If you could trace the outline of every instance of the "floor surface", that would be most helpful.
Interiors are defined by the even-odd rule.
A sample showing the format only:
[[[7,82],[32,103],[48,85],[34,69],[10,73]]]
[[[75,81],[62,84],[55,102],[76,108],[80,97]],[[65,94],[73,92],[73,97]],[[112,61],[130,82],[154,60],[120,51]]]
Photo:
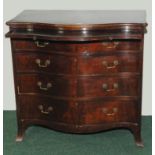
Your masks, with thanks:
[[[152,135],[152,117],[148,116],[142,117],[142,136],[144,143],[144,148],[140,148],[136,147],[132,134],[127,130],[113,130],[99,133],[82,135],[78,134],[68,134],[51,130],[43,127],[37,126],[33,126],[29,128],[26,132],[23,142],[15,142],[16,132],[16,116],[15,111],[4,111],[4,155],[151,155],[152,139],[151,141]]]

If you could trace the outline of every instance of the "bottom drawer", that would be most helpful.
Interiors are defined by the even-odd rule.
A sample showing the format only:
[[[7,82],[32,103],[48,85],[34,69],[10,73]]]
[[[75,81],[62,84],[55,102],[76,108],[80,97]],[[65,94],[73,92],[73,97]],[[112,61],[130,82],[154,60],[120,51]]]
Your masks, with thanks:
[[[57,100],[46,97],[30,96],[27,95],[23,96],[19,96],[19,103],[20,115],[21,119],[36,119],[49,121],[54,122],[66,123],[75,124],[76,122],[76,114],[74,105],[70,102],[69,101]]]
[[[104,101],[99,101],[81,102],[79,105],[79,109],[81,113],[81,117],[80,122],[81,125],[88,124],[99,124],[103,123],[122,122],[137,122],[138,120],[139,109],[138,108],[138,102],[136,101],[126,101],[106,100],[102,100]]]

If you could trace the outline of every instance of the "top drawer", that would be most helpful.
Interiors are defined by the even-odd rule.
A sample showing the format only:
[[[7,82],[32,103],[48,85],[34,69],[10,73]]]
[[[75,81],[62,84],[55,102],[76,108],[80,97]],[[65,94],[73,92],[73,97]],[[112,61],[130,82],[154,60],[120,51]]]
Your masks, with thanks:
[[[50,42],[45,40],[44,41],[40,41],[26,40],[13,40],[12,43],[14,50],[28,50],[26,51],[30,50],[30,51],[34,50],[47,51],[54,52],[59,51],[72,52],[74,51],[74,47],[73,44],[61,43]]]
[[[30,40],[13,40],[12,43],[14,50],[25,50],[30,51],[35,50],[53,52],[76,52],[80,53],[99,52],[122,51],[126,50],[133,51],[141,50],[141,41],[139,40],[123,40],[109,41],[85,43],[85,42],[74,43],[68,42],[70,43],[58,42],[52,42],[44,40],[41,41],[37,40],[38,41]]]
[[[112,41],[107,41],[92,43],[84,43],[76,45],[78,46],[78,52],[104,52],[117,51],[132,50],[130,51],[134,50],[133,51],[137,50],[141,50],[141,41],[139,40],[116,40]]]

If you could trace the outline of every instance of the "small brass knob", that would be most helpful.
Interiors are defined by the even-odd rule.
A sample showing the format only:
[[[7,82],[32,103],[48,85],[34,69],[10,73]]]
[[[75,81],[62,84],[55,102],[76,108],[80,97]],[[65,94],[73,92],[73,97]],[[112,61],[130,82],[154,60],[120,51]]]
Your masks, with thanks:
[[[116,67],[119,63],[118,60],[114,60],[113,63]]]
[[[106,90],[108,88],[108,84],[104,83],[103,85],[102,83],[102,88]]]
[[[113,86],[113,88],[117,89],[118,87],[118,83],[114,83]]]

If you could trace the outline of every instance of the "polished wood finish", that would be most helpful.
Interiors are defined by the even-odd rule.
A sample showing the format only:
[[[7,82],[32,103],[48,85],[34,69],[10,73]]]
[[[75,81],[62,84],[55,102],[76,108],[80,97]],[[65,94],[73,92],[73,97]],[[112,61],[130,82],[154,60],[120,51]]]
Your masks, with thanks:
[[[127,78],[117,77],[112,77],[108,76],[110,77],[95,77],[87,78],[89,77],[79,79],[78,82],[78,87],[77,92],[78,96],[82,97],[85,96],[97,97],[108,96],[138,96],[140,93],[140,78],[134,77]]]
[[[116,54],[117,52],[126,50],[130,51],[134,50],[134,51],[138,50],[136,51],[140,50],[141,46],[140,48],[140,41],[138,40],[122,40],[116,39],[114,40],[105,40],[104,42],[90,43],[84,44],[86,43],[81,44],[83,45],[82,47],[79,43],[78,46],[78,51],[84,53],[82,52],[86,52],[84,54],[88,51],[91,54],[90,52],[102,52],[102,51],[106,52],[110,54],[110,52],[114,52],[114,50]]]
[[[101,52],[100,55],[96,56],[85,56],[81,58],[79,58],[79,67],[78,65],[79,74],[93,74],[116,73],[129,72],[133,72],[138,73],[138,72],[141,68],[141,55],[140,53],[134,54],[130,53],[120,54],[114,54],[110,55],[110,54],[105,55],[101,55]],[[91,63],[91,67],[90,65]]]
[[[55,55],[40,53],[32,52],[29,54],[26,52],[22,52],[24,53],[19,53],[15,54],[16,64],[17,72],[25,72],[23,73],[30,72],[42,72],[54,74],[67,74],[74,73],[75,71],[76,63],[74,58],[73,57],[69,57],[62,55]]]
[[[75,91],[73,91],[74,87],[74,80],[69,80],[68,78],[64,77],[59,78],[44,74],[21,74],[23,75],[18,75],[17,78],[19,90],[19,93],[25,93],[23,94],[32,93],[37,93],[46,95],[59,96],[66,96],[71,97],[75,96]]]
[[[91,133],[116,128],[127,128],[131,130],[135,138],[137,146],[143,146],[141,138],[141,110],[142,88],[142,74],[143,52],[144,33],[146,32],[145,13],[142,11],[81,11],[25,11],[12,20],[8,21],[7,24],[11,29],[5,36],[11,38],[12,52],[14,71],[14,77],[16,97],[18,128],[17,141],[22,141],[26,128],[34,124],[46,126],[61,131],[75,133]],[[69,20],[68,16],[76,18],[73,21]],[[64,18],[57,18],[61,16]]]
[[[26,96],[19,97],[21,109],[21,119],[26,120],[32,119],[33,120],[43,120],[52,122],[63,123],[67,123],[76,125],[77,117],[76,112],[75,114],[76,108],[76,106],[70,101],[65,101],[60,100],[52,99],[48,97],[42,97],[31,95],[33,96],[28,96],[24,95]]]
[[[136,101],[126,101],[108,100],[104,101],[104,100],[102,101],[96,101],[82,102],[79,104],[79,108],[81,113],[81,117],[80,124],[101,124],[115,122],[113,123],[128,122],[136,123],[138,120],[138,106],[136,103]]]
[[[17,51],[21,50],[30,51],[36,51],[34,50],[40,51],[38,50],[42,51],[42,50],[46,52],[51,52],[55,53],[53,52],[57,53],[58,51],[62,52],[66,51],[67,52],[73,52],[75,48],[74,49],[74,45],[73,47],[72,44],[69,45],[65,43],[60,43],[58,47],[57,44],[58,43],[54,43],[47,40],[41,41],[36,41],[34,38],[33,40],[31,39],[29,40],[15,40],[12,42],[13,46],[16,50]],[[45,44],[45,47],[41,47],[37,46],[37,42],[39,42],[41,44],[47,43],[49,44]]]

